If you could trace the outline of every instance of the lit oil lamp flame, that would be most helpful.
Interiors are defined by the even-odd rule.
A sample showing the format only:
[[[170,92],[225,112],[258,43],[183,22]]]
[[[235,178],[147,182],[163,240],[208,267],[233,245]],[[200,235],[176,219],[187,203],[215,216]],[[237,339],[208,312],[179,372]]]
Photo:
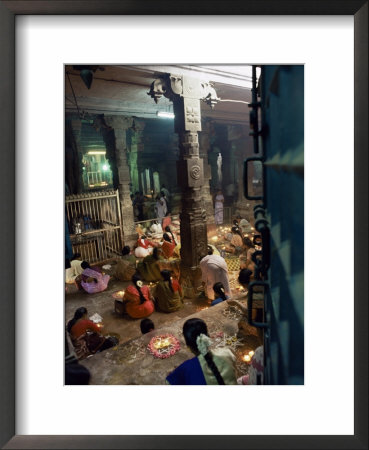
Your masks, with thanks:
[[[248,355],[244,355],[242,358],[244,362],[249,362],[251,361],[251,357]]]
[[[251,357],[256,353],[254,351],[250,351],[249,354],[250,358]]]

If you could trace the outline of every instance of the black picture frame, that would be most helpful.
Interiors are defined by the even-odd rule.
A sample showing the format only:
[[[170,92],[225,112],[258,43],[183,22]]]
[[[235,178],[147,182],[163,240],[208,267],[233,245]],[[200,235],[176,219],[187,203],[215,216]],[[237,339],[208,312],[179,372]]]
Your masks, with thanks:
[[[231,0],[227,2],[214,0],[188,0],[184,2],[174,2],[170,0],[157,0],[153,2],[142,0],[69,0],[18,1],[0,1],[0,145],[3,160],[0,166],[0,246],[2,254],[0,261],[0,349],[0,445],[7,449],[95,448],[124,449],[221,449],[293,449],[368,449],[368,233],[368,0]],[[290,15],[354,15],[354,78],[355,82],[354,97],[355,141],[354,148],[355,184],[354,215],[355,248],[354,299],[355,337],[354,398],[354,435],[346,436],[251,436],[247,435],[229,436],[19,436],[15,435],[15,292],[16,288],[15,269],[15,229],[16,221],[15,210],[15,16],[22,14],[82,14],[87,15],[102,14],[136,14],[179,15],[183,14]]]

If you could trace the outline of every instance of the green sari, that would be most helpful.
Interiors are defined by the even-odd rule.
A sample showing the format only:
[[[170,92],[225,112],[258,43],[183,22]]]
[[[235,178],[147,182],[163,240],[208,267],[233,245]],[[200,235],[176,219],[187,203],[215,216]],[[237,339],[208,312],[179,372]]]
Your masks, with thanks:
[[[155,290],[153,295],[157,302],[158,307],[161,311],[169,313],[179,310],[183,306],[183,302],[182,298],[178,289],[174,285],[174,293],[170,288],[168,281],[161,281],[156,285]]]
[[[142,262],[138,263],[137,268],[137,269],[141,276],[145,281],[155,281],[162,280],[162,277],[160,273],[159,260],[155,259],[153,255],[149,255],[144,258]]]

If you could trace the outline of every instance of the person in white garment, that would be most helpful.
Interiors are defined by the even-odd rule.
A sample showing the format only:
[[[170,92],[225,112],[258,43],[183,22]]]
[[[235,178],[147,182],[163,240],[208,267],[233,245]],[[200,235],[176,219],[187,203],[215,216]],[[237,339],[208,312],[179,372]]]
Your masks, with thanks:
[[[226,262],[223,257],[213,254],[212,250],[210,247],[208,250],[208,254],[200,260],[200,267],[202,274],[202,280],[204,284],[206,295],[208,299],[214,300],[215,296],[213,288],[214,284],[218,282],[222,283],[224,287],[225,295],[230,296],[231,292],[228,275],[228,268]]]
[[[162,219],[164,218],[167,212],[167,205],[164,194],[162,192],[160,196],[158,195],[156,199],[155,209],[157,218]]]

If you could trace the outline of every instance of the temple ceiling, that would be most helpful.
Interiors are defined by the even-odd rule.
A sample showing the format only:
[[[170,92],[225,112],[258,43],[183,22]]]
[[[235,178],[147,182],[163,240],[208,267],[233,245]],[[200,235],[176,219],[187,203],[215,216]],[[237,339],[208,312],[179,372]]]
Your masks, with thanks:
[[[89,90],[81,77],[81,66],[75,66],[67,65],[65,80],[65,109],[67,113],[78,113],[92,116],[97,114],[114,115],[122,115],[140,118],[157,118],[157,111],[167,112],[173,111],[171,103],[167,98],[162,97],[157,104],[148,94],[151,83],[162,74],[169,73],[188,76],[212,82],[217,94],[221,101],[212,109],[206,104],[202,104],[201,109],[202,119],[209,118],[219,123],[248,124],[249,120],[249,108],[245,102],[251,102],[251,66],[241,65],[182,65],[168,66],[142,65],[138,66],[116,65],[109,65],[91,66],[93,75]]]

